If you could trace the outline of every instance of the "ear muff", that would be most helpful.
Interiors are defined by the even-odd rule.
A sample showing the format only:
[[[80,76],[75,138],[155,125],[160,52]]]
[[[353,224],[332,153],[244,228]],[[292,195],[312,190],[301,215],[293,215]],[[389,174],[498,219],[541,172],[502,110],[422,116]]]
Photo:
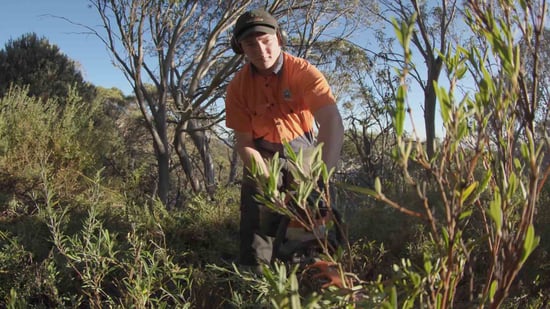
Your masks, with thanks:
[[[288,40],[288,36],[285,30],[277,29],[276,34],[282,48],[286,46]],[[243,51],[239,43],[236,39],[234,35],[231,38],[230,43],[232,50],[237,54],[243,54]]]
[[[285,47],[288,41],[288,35],[286,31],[281,29],[278,29],[277,31],[277,35],[280,41],[281,45],[281,47]]]
[[[243,54],[243,51],[240,45],[237,41],[234,35],[231,38],[230,42],[232,50],[237,54]]]

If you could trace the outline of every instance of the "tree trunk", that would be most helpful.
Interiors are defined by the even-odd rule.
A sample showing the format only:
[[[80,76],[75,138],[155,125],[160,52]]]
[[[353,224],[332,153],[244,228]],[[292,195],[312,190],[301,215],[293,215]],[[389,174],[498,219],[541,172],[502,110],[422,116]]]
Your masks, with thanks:
[[[438,56],[429,66],[427,84],[425,90],[424,115],[426,138],[426,149],[428,157],[432,158],[434,154],[435,128],[436,96],[434,86],[434,82],[438,81],[439,77],[442,67],[442,59]]]
[[[193,168],[192,163],[190,159],[184,144],[185,138],[185,131],[183,130],[184,122],[180,122],[176,128],[176,131],[174,139],[174,145],[181,165],[187,178],[191,185],[193,192],[200,192],[200,186],[198,180],[193,175]]]
[[[209,150],[209,139],[204,130],[202,129],[197,129],[196,120],[191,119],[188,123],[188,131],[193,141],[196,148],[199,152],[203,165],[203,170],[205,181],[206,189],[208,193],[212,195],[216,187],[215,176],[214,164]]]
[[[160,201],[165,205],[167,205],[170,182],[170,170],[169,166],[170,158],[170,149],[168,141],[168,137],[166,119],[166,112],[165,101],[159,100],[156,104],[152,103],[156,100],[152,97],[147,95],[145,88],[140,82],[139,85],[135,87],[136,98],[141,111],[146,121],[147,127],[153,139],[153,145],[158,166],[158,174],[157,195]],[[159,107],[156,110],[148,107],[154,106],[155,105]],[[135,78],[135,80],[140,80],[139,78]]]
[[[157,152],[158,175],[159,176],[158,183],[158,190],[157,195],[161,202],[166,206],[168,202],[169,182],[169,173],[170,175],[169,166],[169,153],[166,152],[162,153]]]
[[[426,87],[425,96],[424,119],[425,123],[426,143],[426,149],[428,157],[432,158],[434,154],[435,128],[435,117],[436,97],[432,82]]]

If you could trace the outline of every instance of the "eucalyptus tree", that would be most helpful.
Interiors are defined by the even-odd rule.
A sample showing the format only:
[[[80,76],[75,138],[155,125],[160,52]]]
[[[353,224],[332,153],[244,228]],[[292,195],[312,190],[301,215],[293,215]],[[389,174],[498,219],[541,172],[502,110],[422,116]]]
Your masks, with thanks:
[[[395,144],[395,138],[392,126],[391,112],[398,84],[398,80],[392,77],[392,64],[388,62],[386,57],[376,54],[368,58],[368,64],[363,69],[351,65],[349,71],[356,82],[350,92],[346,106],[349,110],[346,117],[349,125],[346,135],[355,147],[356,157],[360,159],[362,172],[359,178],[365,181],[365,185],[373,185],[375,177],[382,177],[392,183],[399,182],[399,173],[393,169],[396,165],[387,154],[387,149],[391,149]]]
[[[426,69],[422,69],[417,60],[408,68],[410,75],[421,88],[424,95],[423,111],[427,150],[427,156],[432,157],[434,153],[436,108],[437,104],[434,85],[439,80],[443,67],[443,58],[449,51],[450,44],[457,38],[453,36],[458,16],[459,4],[457,0],[440,0],[436,1],[414,0],[380,0],[378,6],[373,6],[371,11],[388,25],[392,25],[395,21],[399,23],[406,22],[414,25],[411,40],[412,47],[411,52],[418,52],[421,59],[424,63]],[[399,65],[403,64],[403,55],[392,55],[392,59]]]
[[[550,109],[548,103],[550,99],[550,76],[544,73],[550,71],[550,28],[539,29],[539,33],[534,33],[531,37],[522,39],[521,50],[522,57],[525,63],[526,77],[526,81],[529,89],[537,91],[532,94],[536,100],[530,117],[534,117],[538,139],[544,139],[545,136],[550,136]],[[536,53],[536,57],[531,56]],[[529,110],[525,111],[529,113]]]
[[[90,0],[91,5],[97,10],[103,22],[102,30],[87,27],[100,38],[111,53],[113,60],[133,86],[136,98],[153,141],[158,167],[158,196],[164,203],[168,202],[170,184],[171,148],[177,153],[179,161],[194,191],[202,190],[198,176],[202,176],[207,189],[216,187],[212,158],[209,152],[209,140],[213,135],[212,127],[223,120],[223,108],[219,108],[225,92],[225,87],[231,76],[241,65],[243,58],[231,52],[229,43],[233,24],[241,13],[252,7],[264,7],[281,21],[281,26],[291,33],[291,37],[304,37],[305,29],[310,29],[308,40],[291,41],[289,48],[297,50],[314,42],[343,14],[334,7],[342,8],[347,4],[346,12],[351,13],[357,1],[254,1],[250,0],[208,1],[162,1],[140,0],[124,1]],[[199,155],[203,168],[197,168],[190,149],[191,144]]]
[[[114,62],[121,70],[133,87],[134,93],[147,127],[152,137],[158,167],[158,197],[165,204],[169,202],[171,160],[172,148],[176,151],[181,165],[193,190],[197,191],[201,190],[199,179],[195,172],[188,146],[194,145],[201,157],[206,187],[214,186],[213,164],[209,153],[207,129],[222,119],[220,114],[210,114],[209,110],[223,94],[223,84],[239,65],[239,58],[228,53],[229,43],[227,36],[231,26],[251,1],[157,1],[143,0],[121,1],[90,0],[91,5],[97,10],[103,23],[101,30],[87,27],[99,37],[111,53]]]

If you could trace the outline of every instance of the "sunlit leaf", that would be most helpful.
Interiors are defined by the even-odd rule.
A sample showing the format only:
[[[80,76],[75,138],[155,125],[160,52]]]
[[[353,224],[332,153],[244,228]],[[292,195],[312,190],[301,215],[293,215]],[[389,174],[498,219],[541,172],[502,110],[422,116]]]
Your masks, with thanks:
[[[489,180],[491,179],[492,175],[492,171],[489,169],[488,169],[485,174],[480,186],[478,190],[478,194],[486,190],[488,186]]]
[[[493,301],[494,297],[495,294],[498,286],[498,282],[497,280],[493,280],[490,286],[489,297],[491,302]]]
[[[402,135],[404,131],[405,113],[405,98],[406,94],[405,87],[404,85],[400,85],[398,89],[396,99],[396,105],[394,119],[394,124],[397,136],[402,136]]]
[[[493,220],[495,223],[497,232],[500,236],[503,220],[503,214],[501,206],[501,201],[500,196],[499,194],[495,194],[494,198],[490,203],[489,212],[488,210],[489,215]]]
[[[461,203],[464,203],[466,200],[477,187],[479,183],[476,181],[475,181],[462,191],[461,199]]]
[[[353,192],[367,195],[375,197],[379,194],[375,191],[371,189],[363,187],[347,184],[342,183],[338,183],[337,185],[345,189]]]
[[[521,263],[524,263],[533,251],[538,245],[540,241],[540,236],[535,236],[535,231],[533,225],[531,224],[528,228],[525,237],[523,247],[522,255],[521,259]]]
[[[444,227],[442,227],[441,230],[443,238],[445,245],[446,248],[448,248],[450,243],[449,236],[447,229]]]
[[[426,259],[424,262],[424,268],[427,274],[431,274],[433,267],[432,263],[430,263],[432,262]]]
[[[459,220],[462,220],[470,217],[473,212],[472,210],[469,210],[461,212],[459,216]]]
[[[447,92],[443,87],[439,87],[435,81],[434,84],[434,89],[436,93],[436,95],[440,103],[440,107],[441,111],[440,113],[444,124],[448,124],[451,118],[451,104],[450,99]]]
[[[382,190],[380,179],[381,178],[377,177],[375,179],[375,190],[377,194],[381,194]]]

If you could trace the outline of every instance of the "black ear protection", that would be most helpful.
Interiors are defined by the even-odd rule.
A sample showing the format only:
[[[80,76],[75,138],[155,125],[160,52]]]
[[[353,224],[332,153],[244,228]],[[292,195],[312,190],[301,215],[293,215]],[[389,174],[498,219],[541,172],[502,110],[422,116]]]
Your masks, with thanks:
[[[287,44],[288,37],[287,32],[279,28],[277,28],[276,33],[278,39],[282,48]],[[232,50],[237,54],[239,54],[239,55],[244,53],[238,41],[237,40],[235,35],[234,34],[231,38],[230,42]]]
[[[232,50],[237,54],[243,54],[243,51],[239,43],[238,43],[236,38],[234,34],[231,38],[230,42]]]

